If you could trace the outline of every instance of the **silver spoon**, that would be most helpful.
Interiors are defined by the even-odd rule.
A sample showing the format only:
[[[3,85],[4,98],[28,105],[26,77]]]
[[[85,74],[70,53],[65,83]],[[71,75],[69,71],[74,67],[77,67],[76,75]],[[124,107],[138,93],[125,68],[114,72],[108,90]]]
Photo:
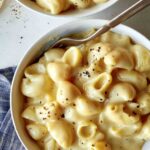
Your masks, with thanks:
[[[38,55],[35,59],[36,60],[43,55],[43,53],[47,51],[50,48],[59,47],[72,46],[79,45],[83,43],[93,39],[98,36],[99,36],[114,27],[125,21],[140,11],[146,7],[150,5],[150,0],[140,0],[134,4],[130,7],[115,17],[106,24],[99,29],[94,33],[88,37],[83,39],[64,38],[62,38],[58,40],[52,44],[52,41],[49,41],[45,44],[44,45],[41,49],[39,54]]]
[[[98,36],[99,36],[114,27],[125,21],[140,11],[146,7],[150,5],[150,0],[140,0],[134,4],[126,10],[121,13],[115,17],[106,24],[99,29],[94,33],[88,37],[83,39],[64,38],[63,38],[59,40],[49,47],[49,48],[56,47],[69,46],[74,45],[72,46],[78,45],[93,39]]]

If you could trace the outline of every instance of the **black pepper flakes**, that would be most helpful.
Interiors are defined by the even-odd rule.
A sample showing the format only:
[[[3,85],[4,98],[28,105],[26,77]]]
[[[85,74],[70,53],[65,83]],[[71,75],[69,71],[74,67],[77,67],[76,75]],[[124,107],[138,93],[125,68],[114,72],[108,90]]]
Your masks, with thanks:
[[[133,115],[137,115],[137,113],[135,112],[133,112]]]
[[[54,107],[54,104],[51,104],[52,107]]]
[[[90,48],[90,51],[93,51],[94,49],[95,48]]]
[[[82,73],[79,73],[80,78],[82,75]]]
[[[103,101],[103,99],[101,98],[98,100]]]
[[[17,19],[21,19],[22,18],[21,15],[21,9],[20,11],[21,6],[19,5],[13,4],[15,5],[12,5],[10,6],[11,10],[11,15],[15,17]],[[10,19],[10,21],[11,21],[11,20]]]
[[[48,110],[48,108],[44,106],[43,108],[44,110]]]
[[[61,118],[64,118],[66,116],[63,114],[62,113]]]
[[[85,74],[83,75],[90,77],[91,77],[90,73],[87,71],[86,71],[82,73]]]
[[[102,47],[98,47],[97,51],[100,52],[101,48]]]
[[[50,114],[50,111],[48,111],[48,114]]]

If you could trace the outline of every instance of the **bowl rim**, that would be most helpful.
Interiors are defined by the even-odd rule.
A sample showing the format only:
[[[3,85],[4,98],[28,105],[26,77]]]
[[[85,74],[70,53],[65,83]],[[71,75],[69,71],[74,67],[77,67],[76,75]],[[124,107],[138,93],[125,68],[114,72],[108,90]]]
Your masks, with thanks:
[[[102,25],[108,22],[108,20],[98,19],[85,19],[87,20],[83,20],[77,21],[75,20],[65,24],[59,26],[49,31],[45,34],[42,36],[28,48],[27,49],[23,56],[20,60],[18,64],[15,72],[13,78],[11,86],[10,95],[10,107],[11,117],[13,124],[15,130],[19,139],[23,146],[27,149],[26,145],[25,145],[24,141],[20,135],[16,125],[16,122],[14,118],[13,105],[13,101],[14,101],[13,97],[15,84],[17,81],[17,79],[18,73],[21,67],[25,61],[27,59],[25,59],[31,52],[34,46],[36,45],[46,37],[57,30],[59,30],[59,29],[69,25],[72,25],[80,23],[80,24],[83,23],[86,27],[85,22],[90,22],[94,21],[97,22],[101,22],[101,26]],[[136,34],[135,36],[137,39],[138,40],[142,42],[143,41],[145,41],[146,42],[142,45],[146,47],[146,48],[150,47],[150,40],[142,34],[136,30],[132,28],[122,24],[119,25],[113,29],[111,30],[115,32],[119,30],[128,30],[129,32],[128,36],[129,35],[132,38],[130,33],[132,32]],[[94,25],[92,26],[97,26],[95,25]],[[120,34],[120,31],[119,32]]]
[[[64,15],[60,13],[61,14],[55,15],[53,15],[48,12],[40,11],[37,10],[33,8],[28,6],[22,2],[20,1],[22,0],[15,0],[15,1],[28,10],[34,12],[32,13],[37,13],[37,14],[46,16],[50,17],[59,18],[71,18],[73,17],[78,18],[90,16],[98,13],[99,12],[103,11],[108,8],[115,4],[115,3],[119,1],[120,0],[112,0],[112,1],[110,0],[110,3],[109,1],[105,3],[107,3],[107,5],[101,4],[105,6],[102,7],[101,5],[100,9],[96,8],[98,9],[94,9],[90,11],[84,12],[82,14],[82,12],[79,14],[68,15],[67,12]],[[99,3],[98,5],[100,5]]]

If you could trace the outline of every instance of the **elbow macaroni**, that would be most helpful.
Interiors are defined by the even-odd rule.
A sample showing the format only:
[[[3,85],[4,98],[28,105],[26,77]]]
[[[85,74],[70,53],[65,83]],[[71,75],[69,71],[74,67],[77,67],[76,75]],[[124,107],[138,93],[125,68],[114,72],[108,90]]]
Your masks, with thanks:
[[[106,73],[103,73],[95,77],[92,77],[94,78],[90,80],[83,85],[85,90],[86,95],[92,99],[99,101],[101,101],[101,102],[105,100],[106,98],[106,92],[112,81],[112,76],[109,74],[105,72]]]
[[[27,125],[27,130],[30,136],[35,140],[39,140],[46,136],[47,132],[48,133],[47,129],[44,125],[38,124],[34,124],[36,123]]]
[[[107,66],[110,71],[115,70],[113,69],[119,68],[127,70],[132,70],[134,68],[134,64],[132,56],[127,50],[120,48],[115,48],[112,52],[108,53],[104,58],[104,62]]]
[[[92,139],[96,134],[97,130],[97,126],[93,123],[86,121],[83,121],[79,122],[77,129],[77,135],[80,139],[87,140]]]
[[[142,46],[133,44],[128,36],[126,36],[111,32],[107,32],[100,37],[81,45],[77,47],[73,46],[65,49],[55,48],[51,49],[44,54],[37,63],[31,65],[25,69],[24,76],[22,80],[21,89],[23,95],[27,97],[25,108],[22,113],[22,117],[26,120],[26,129],[30,136],[45,150],[121,150],[128,150],[130,146],[130,150],[141,150],[144,141],[150,140],[149,131],[150,133],[150,89],[149,78],[150,67],[149,63],[150,57],[150,52]],[[83,7],[88,6],[91,1],[88,0],[84,6],[84,1],[76,0],[72,0],[67,4],[63,3],[60,7],[59,4],[60,0],[53,1],[49,6],[53,8],[52,4],[58,7],[58,12],[62,9],[67,9],[71,3],[77,3]],[[94,0],[95,3],[99,2],[103,2],[106,0]]]
[[[68,49],[65,53],[62,59],[63,59],[63,61],[73,67],[76,67],[81,65],[82,61],[82,54],[79,48],[75,47],[72,47]]]
[[[77,97],[76,104],[76,108],[79,113],[84,116],[90,116],[95,115],[101,112],[102,108],[102,105],[101,104],[97,102],[91,101],[90,100],[85,98],[86,97],[79,97],[78,99]]]
[[[57,96],[57,100],[59,104],[60,102],[60,105],[65,107],[71,104],[73,104],[77,97],[81,94],[79,89],[74,85],[71,83],[67,81],[60,81],[58,85]]]
[[[47,70],[48,74],[50,77],[54,82],[59,82],[57,81],[63,80],[61,81],[69,79],[71,76],[71,68],[68,64],[57,62],[53,62],[55,63],[49,63],[47,66]],[[62,71],[63,69],[63,73]]]
[[[146,77],[145,77],[139,73],[135,71],[120,70],[119,72],[118,70],[117,77],[120,81],[131,83],[135,88],[137,88],[138,90],[142,90],[146,88],[147,86],[147,82]]]
[[[55,15],[67,10],[73,8],[83,9],[91,6],[95,4],[101,4],[106,2],[109,0],[36,0],[36,3],[41,7],[51,12],[51,14],[54,14]]]
[[[57,142],[62,148],[69,148],[72,144],[74,141],[75,136],[74,129],[72,125],[66,121],[62,119],[54,121],[48,123],[47,126],[49,131],[51,135]]]
[[[133,86],[128,83],[118,83],[116,84],[110,89],[109,96],[110,103],[118,103],[116,102],[121,103],[131,101],[135,98],[136,94],[136,92]]]

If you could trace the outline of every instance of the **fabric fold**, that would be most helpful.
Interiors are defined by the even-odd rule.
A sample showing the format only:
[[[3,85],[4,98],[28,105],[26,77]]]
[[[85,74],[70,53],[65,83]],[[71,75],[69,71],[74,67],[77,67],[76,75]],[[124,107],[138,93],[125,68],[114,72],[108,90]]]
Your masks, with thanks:
[[[10,107],[9,102],[10,104],[10,88],[12,80],[16,67],[8,67],[10,68],[0,69],[0,150],[25,150],[25,149],[19,140],[14,129],[13,124],[11,118]]]

